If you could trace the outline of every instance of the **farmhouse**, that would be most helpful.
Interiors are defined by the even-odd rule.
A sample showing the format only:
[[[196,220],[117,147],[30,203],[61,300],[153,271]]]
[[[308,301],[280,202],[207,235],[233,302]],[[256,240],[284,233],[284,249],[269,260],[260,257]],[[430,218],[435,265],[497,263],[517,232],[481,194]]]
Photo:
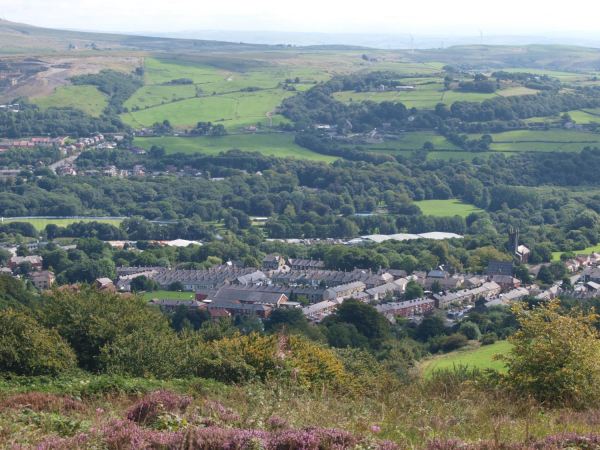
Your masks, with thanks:
[[[31,275],[31,280],[33,285],[37,288],[41,290],[45,290],[50,288],[56,279],[55,274],[51,271],[40,271],[35,273]]]

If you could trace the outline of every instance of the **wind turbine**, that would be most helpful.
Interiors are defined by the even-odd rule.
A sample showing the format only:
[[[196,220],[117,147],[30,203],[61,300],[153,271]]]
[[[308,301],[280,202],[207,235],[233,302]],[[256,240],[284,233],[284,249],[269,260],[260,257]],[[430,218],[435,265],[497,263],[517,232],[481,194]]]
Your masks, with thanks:
[[[412,35],[410,33],[409,35],[411,39],[411,53],[414,53],[414,39]]]
[[[483,46],[483,34],[481,30],[479,28],[480,36],[480,45]]]

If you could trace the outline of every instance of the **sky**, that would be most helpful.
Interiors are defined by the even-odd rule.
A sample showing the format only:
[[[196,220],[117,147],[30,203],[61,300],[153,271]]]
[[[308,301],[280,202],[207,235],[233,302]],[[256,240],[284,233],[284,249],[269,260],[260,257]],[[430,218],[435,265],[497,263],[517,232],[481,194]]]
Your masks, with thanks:
[[[484,34],[528,35],[565,33],[598,34],[597,18],[600,11],[600,3],[596,0],[578,0],[573,8],[563,3],[515,0],[505,0],[501,2],[487,2],[480,0],[428,0],[424,2],[407,2],[384,0],[375,2],[348,0],[257,1],[241,0],[208,1],[193,0],[0,0],[0,15],[11,21],[52,28],[118,32],[173,32],[191,30],[293,31],[298,32],[425,34],[432,35],[477,35],[480,28]]]

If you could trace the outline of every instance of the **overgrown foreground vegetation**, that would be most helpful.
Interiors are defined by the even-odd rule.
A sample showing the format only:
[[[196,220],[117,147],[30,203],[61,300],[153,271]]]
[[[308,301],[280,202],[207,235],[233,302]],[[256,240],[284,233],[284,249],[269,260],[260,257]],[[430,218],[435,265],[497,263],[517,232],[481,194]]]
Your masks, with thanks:
[[[523,303],[512,308],[520,328],[510,339],[514,345],[510,354],[501,356],[507,366],[506,373],[457,367],[421,378],[407,370],[402,377],[396,367],[408,364],[406,355],[396,351],[393,358],[378,362],[367,350],[330,348],[282,328],[272,334],[242,333],[226,321],[205,323],[199,330],[172,330],[169,319],[137,297],[129,298],[82,286],[80,292],[56,290],[26,304],[17,302],[0,312],[0,446],[11,448],[66,449],[77,448],[138,449],[211,449],[458,448],[600,448],[600,434],[596,435],[600,421],[600,345],[596,314],[563,309],[559,299],[538,305]]]

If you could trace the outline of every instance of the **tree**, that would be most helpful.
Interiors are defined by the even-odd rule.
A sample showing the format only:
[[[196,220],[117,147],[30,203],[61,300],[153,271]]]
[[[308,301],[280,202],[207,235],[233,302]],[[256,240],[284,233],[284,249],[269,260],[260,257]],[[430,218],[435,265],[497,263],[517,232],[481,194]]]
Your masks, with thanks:
[[[296,328],[302,330],[308,328],[308,323],[300,308],[285,309],[281,308],[277,308],[272,310],[267,318],[264,322],[265,331],[269,332],[284,326],[287,327]]]
[[[423,342],[425,342],[431,337],[442,335],[446,333],[446,327],[442,318],[438,316],[431,316],[425,318],[418,326],[416,332],[416,337]]]
[[[42,297],[39,313],[41,324],[57,331],[71,346],[76,353],[79,366],[84,369],[92,371],[102,371],[105,367],[98,358],[104,347],[135,332],[144,330],[145,335],[155,335],[158,340],[171,332],[167,319],[159,312],[148,308],[148,303],[140,297],[128,298],[116,293],[104,292],[92,286],[80,286],[80,293],[67,289],[60,291],[56,289]]]
[[[435,280],[432,284],[431,291],[435,293],[438,293],[442,291],[442,286],[440,282],[441,281]]]
[[[458,331],[466,336],[468,340],[479,340],[481,337],[481,333],[476,323],[469,321],[464,321],[460,326]]]
[[[343,323],[336,323],[327,329],[327,338],[330,346],[338,348],[368,348],[369,344],[369,341],[366,336],[358,332],[357,328],[353,324]]]
[[[424,294],[422,287],[413,280],[412,280],[407,283],[407,284],[405,288],[405,292],[404,297],[405,300],[410,300],[419,298],[423,298]]]
[[[568,269],[564,262],[560,261],[553,261],[550,266],[550,270],[552,273],[553,279],[556,279],[555,280],[564,278],[568,271]]]
[[[456,333],[447,337],[441,344],[441,348],[444,352],[448,352],[456,350],[467,345],[468,343],[467,338],[464,334],[460,333]]]
[[[6,375],[24,375],[28,376],[51,375],[56,375],[76,367],[76,361],[75,354],[65,340],[61,338],[55,330],[47,330],[34,319],[22,313],[10,310],[0,311],[0,372]]]
[[[184,291],[185,289],[185,287],[183,283],[179,281],[175,281],[169,285],[169,290],[172,291]]]
[[[225,128],[222,124],[216,124],[218,125],[214,125],[211,130],[211,134],[215,136],[220,136],[228,134]]]
[[[566,313],[562,311],[559,299],[554,299],[529,309],[522,303],[513,304],[512,309],[518,320],[520,328],[509,340],[514,345],[509,354],[495,357],[505,362],[507,369],[506,374],[501,378],[506,385],[522,394],[530,394],[542,401],[556,404],[583,407],[596,404],[600,398],[600,334],[593,324],[599,319],[596,314],[586,315],[576,309]]]
[[[542,283],[548,285],[553,284],[554,280],[552,273],[549,267],[547,266],[541,266],[541,267],[536,278],[536,280],[538,280]]]
[[[344,323],[354,325],[359,333],[368,338],[372,347],[376,348],[383,340],[389,336],[389,328],[385,318],[372,306],[363,303],[356,299],[351,298],[343,302],[336,310],[335,319],[336,323]]]

